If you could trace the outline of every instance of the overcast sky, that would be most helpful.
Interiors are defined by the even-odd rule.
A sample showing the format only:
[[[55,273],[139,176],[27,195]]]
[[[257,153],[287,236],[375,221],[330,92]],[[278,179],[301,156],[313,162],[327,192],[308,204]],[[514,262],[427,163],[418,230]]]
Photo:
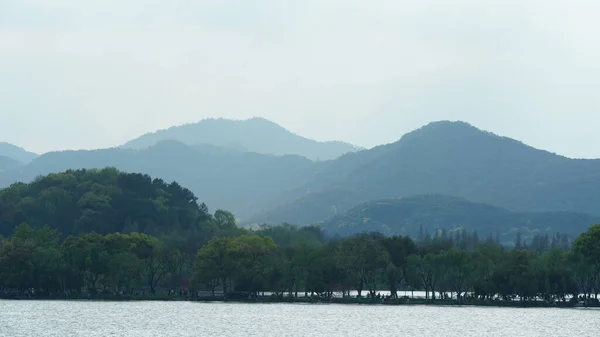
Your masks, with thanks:
[[[342,140],[366,147],[398,140],[402,134],[435,120],[463,120],[491,132],[519,139],[530,145],[573,157],[600,157],[600,1],[564,0],[453,0],[298,0],[220,0],[206,1],[104,0],[0,0],[0,139],[40,152],[58,149],[97,148],[117,145],[146,132],[209,117],[244,118],[261,115],[296,133],[319,140]]]

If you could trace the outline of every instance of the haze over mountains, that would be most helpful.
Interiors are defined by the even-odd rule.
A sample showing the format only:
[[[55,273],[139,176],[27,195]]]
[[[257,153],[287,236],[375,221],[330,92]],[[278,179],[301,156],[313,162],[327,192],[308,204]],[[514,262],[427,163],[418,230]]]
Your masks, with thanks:
[[[353,145],[339,141],[319,142],[299,136],[272,122],[262,118],[253,118],[246,120],[208,119],[196,123],[173,127],[147,134],[123,144],[122,148],[143,149],[165,140],[176,140],[188,145],[208,144],[245,151],[276,155],[298,155],[314,160],[325,160],[334,159],[348,152],[356,151],[361,149]]]
[[[392,199],[428,194],[438,194],[467,199],[466,203],[487,203],[493,208],[486,216],[468,215],[479,208],[469,206],[457,222],[446,216],[428,221],[432,225],[463,223],[501,229],[529,224],[538,228],[566,228],[567,223],[577,230],[600,215],[600,160],[571,159],[529,147],[515,140],[498,136],[478,129],[464,122],[435,122],[405,135],[397,142],[358,152],[354,146],[342,143],[320,143],[295,135],[273,123],[259,118],[243,121],[209,120],[147,134],[116,148],[88,151],[66,151],[43,154],[29,163],[0,172],[0,188],[18,181],[30,182],[37,176],[69,169],[115,167],[121,170],[148,174],[168,181],[175,180],[192,191],[212,208],[222,208],[232,211],[243,224],[259,223],[276,224],[284,222],[305,225],[321,222],[332,231],[340,227],[340,221],[359,229],[391,227],[392,223],[373,217],[360,226],[355,206],[375,200]],[[407,224],[416,224],[405,219],[411,215],[400,210],[407,204],[391,202],[396,211],[385,211]],[[413,204],[415,212],[430,214],[429,199],[417,199],[424,203],[420,206]],[[564,212],[557,218],[549,214],[532,214],[532,212]],[[463,202],[451,202],[452,207],[462,207]],[[503,222],[505,227],[491,221],[492,217]],[[407,230],[405,225],[393,230]]]
[[[4,142],[0,142],[0,156],[3,156],[11,158],[19,162],[24,163],[28,163],[39,155],[28,151],[22,148],[9,143]]]
[[[255,219],[256,222],[276,223],[291,218],[300,223],[306,224],[335,216],[356,205],[365,201],[434,193],[451,195],[506,208],[515,211],[537,212],[542,211],[571,211],[600,215],[600,160],[571,159],[529,147],[515,140],[498,136],[481,130],[462,122],[435,122],[405,135],[397,142],[369,150],[343,156],[321,171],[302,187],[281,197],[285,204]]]
[[[10,157],[0,155],[0,172],[1,172],[18,167],[18,166],[22,165],[22,163]]]
[[[271,198],[297,186],[298,183],[307,179],[319,165],[303,157],[297,156],[273,156],[216,147],[211,145],[188,146],[180,142],[167,140],[145,149],[138,150],[115,148],[96,150],[87,150],[52,152],[43,154],[28,165],[0,174],[0,186],[5,187],[16,181],[29,182],[38,176],[69,169],[114,167],[127,172],[145,173],[169,181],[175,181],[191,190],[204,202],[213,207],[231,210],[238,216],[248,216],[257,211],[265,211]]]

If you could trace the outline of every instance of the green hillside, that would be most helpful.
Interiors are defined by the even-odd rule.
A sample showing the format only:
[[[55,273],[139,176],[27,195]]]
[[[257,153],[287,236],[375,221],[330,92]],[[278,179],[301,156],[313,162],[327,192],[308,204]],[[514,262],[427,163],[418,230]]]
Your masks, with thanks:
[[[199,203],[197,198],[192,192],[175,182],[169,183],[159,179],[152,179],[149,175],[123,173],[111,168],[99,170],[72,170],[41,177],[29,184],[18,183],[0,191],[0,235],[7,236],[11,234],[16,226],[24,222],[36,228],[47,225],[65,235],[93,232],[101,233],[130,232],[141,232],[153,234],[198,229],[199,224],[212,218],[205,205]]]
[[[481,235],[489,235],[504,234],[514,236],[518,229],[525,235],[536,233],[552,235],[556,233],[566,234],[575,237],[586,230],[592,225],[600,222],[600,217],[568,212],[519,213],[511,212],[505,209],[481,203],[474,203],[461,198],[441,195],[424,195],[412,197],[365,202],[322,224],[323,228],[329,234],[346,236],[364,232],[376,231],[389,235],[408,235],[416,238],[421,230],[433,233],[438,229],[450,231],[457,228],[463,228],[470,231],[476,231]]]

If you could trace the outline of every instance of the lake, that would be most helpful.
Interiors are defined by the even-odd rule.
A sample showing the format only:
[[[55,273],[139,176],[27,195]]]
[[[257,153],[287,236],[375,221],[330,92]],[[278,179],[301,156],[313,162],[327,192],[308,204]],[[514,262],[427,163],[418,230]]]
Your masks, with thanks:
[[[471,336],[545,336],[560,336],[595,337],[600,335],[600,309],[531,309],[437,306],[393,306],[371,305],[299,304],[248,304],[226,303],[164,302],[24,301],[0,300],[0,336],[21,337],[55,336],[60,337],[81,336],[92,337],[125,336],[129,337],[176,336],[180,337],[199,336],[428,336],[442,337]]]

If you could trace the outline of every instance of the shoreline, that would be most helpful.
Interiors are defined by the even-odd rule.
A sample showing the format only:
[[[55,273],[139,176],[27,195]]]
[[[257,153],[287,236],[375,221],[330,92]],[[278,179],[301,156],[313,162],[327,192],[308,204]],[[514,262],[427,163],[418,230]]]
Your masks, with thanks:
[[[40,297],[18,296],[8,296],[2,293],[0,300],[39,301],[86,301],[109,302],[150,302],[154,301],[171,302],[198,302],[207,303],[212,302],[254,304],[272,304],[277,303],[300,304],[343,304],[366,305],[405,306],[449,306],[527,308],[600,308],[600,303],[596,303],[592,300],[587,305],[570,302],[557,302],[551,303],[540,301],[518,301],[486,300],[469,300],[462,302],[456,300],[440,299],[436,300],[417,298],[385,300],[381,299],[355,298],[333,298],[329,300],[324,300],[307,297],[283,297],[259,296],[255,298],[242,298],[228,299],[218,296],[212,296],[192,298],[186,297],[163,295],[113,296],[109,295],[81,296],[46,296]]]

